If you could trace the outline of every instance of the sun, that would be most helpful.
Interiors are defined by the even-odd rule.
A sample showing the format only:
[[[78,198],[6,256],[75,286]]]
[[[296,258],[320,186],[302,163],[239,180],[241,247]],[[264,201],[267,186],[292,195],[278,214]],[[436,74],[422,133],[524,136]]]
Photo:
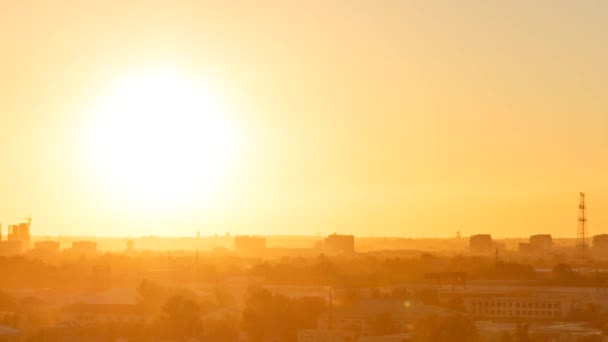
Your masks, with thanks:
[[[225,105],[211,87],[172,68],[154,68],[131,73],[126,77],[113,82],[95,109],[91,126],[89,154],[97,179],[106,192],[131,204],[150,209],[182,205],[186,201],[205,195],[209,196],[221,189],[222,184],[238,156],[239,133]]]

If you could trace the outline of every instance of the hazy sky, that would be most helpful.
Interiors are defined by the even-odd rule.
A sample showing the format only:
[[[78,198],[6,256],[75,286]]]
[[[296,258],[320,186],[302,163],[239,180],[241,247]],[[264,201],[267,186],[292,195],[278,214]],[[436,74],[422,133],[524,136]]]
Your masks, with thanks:
[[[537,232],[569,237],[576,233],[578,192],[587,192],[591,234],[606,232],[608,223],[608,1],[598,1],[468,1],[40,1],[0,0],[0,221],[6,225],[31,214],[34,235],[180,235],[238,233],[281,234],[353,233],[358,235],[453,236],[458,229],[465,235],[484,232],[499,236],[525,236]],[[195,194],[183,205],[149,206],[128,201],[104,187],[87,161],[96,157],[87,146],[90,116],[104,91],[117,79],[145,66],[168,65],[202,80],[231,105],[230,119],[238,125],[243,146],[221,192]],[[185,151],[197,158],[196,150]]]

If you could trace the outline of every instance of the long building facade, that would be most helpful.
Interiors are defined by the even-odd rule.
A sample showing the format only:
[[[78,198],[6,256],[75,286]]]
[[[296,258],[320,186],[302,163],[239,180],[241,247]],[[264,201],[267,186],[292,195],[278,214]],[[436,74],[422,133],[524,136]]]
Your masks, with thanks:
[[[467,311],[474,316],[494,319],[507,318],[534,319],[559,319],[565,317],[571,306],[567,300],[555,298],[521,297],[474,297],[465,299],[465,304]]]

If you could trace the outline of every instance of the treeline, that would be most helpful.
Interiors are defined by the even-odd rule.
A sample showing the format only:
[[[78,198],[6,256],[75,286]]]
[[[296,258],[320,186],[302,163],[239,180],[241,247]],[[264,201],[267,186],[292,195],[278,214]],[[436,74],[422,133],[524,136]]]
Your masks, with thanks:
[[[322,299],[315,297],[292,298],[272,293],[265,289],[253,287],[248,289],[243,308],[234,306],[232,300],[219,291],[214,298],[202,298],[189,290],[167,288],[145,280],[138,288],[138,304],[148,317],[146,323],[104,322],[57,326],[51,324],[33,329],[25,329],[26,335],[19,341],[113,341],[124,339],[131,341],[198,341],[227,342],[245,339],[251,342],[273,340],[290,342],[297,341],[297,332],[302,329],[315,329],[319,315],[327,309],[327,305]],[[0,322],[12,326],[17,326],[18,318],[14,315],[0,318]],[[11,321],[14,316],[16,321]]]
[[[266,278],[269,283],[288,285],[292,284],[309,285],[355,286],[365,287],[384,286],[403,283],[424,281],[427,274],[435,272],[452,272],[456,271],[466,273],[470,279],[515,280],[533,280],[537,278],[532,266],[523,264],[502,262],[496,263],[492,259],[473,257],[464,257],[460,256],[451,258],[435,257],[427,254],[419,258],[383,258],[371,256],[345,257],[328,257],[322,255],[316,258],[307,259],[301,258],[286,258],[274,263],[267,263],[261,262],[253,266],[249,273]]]
[[[581,274],[566,264],[553,265],[553,271],[540,276],[530,264],[497,260],[490,258],[457,256],[453,257],[438,257],[427,254],[415,258],[381,257],[364,255],[330,257],[323,255],[312,258],[285,258],[270,261],[261,259],[241,258],[235,256],[217,257],[197,257],[191,253],[175,254],[158,254],[153,254],[131,256],[107,254],[98,257],[59,261],[50,264],[40,260],[21,257],[0,257],[0,273],[3,279],[2,287],[37,287],[43,284],[47,288],[60,289],[71,291],[94,288],[104,285],[115,287],[134,287],[145,277],[144,273],[150,270],[164,270],[166,279],[178,283],[219,283],[236,276],[264,279],[267,284],[284,285],[315,285],[345,287],[372,287],[426,281],[425,275],[435,272],[464,272],[469,280],[516,280],[534,282],[543,285],[578,286],[608,286],[608,278],[600,273]],[[99,265],[107,267],[107,274],[97,271],[105,269]]]

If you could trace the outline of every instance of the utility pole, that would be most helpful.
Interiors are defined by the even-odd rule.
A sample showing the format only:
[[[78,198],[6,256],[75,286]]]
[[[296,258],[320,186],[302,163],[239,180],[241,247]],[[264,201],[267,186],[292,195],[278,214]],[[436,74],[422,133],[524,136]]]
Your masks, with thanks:
[[[331,286],[329,289],[329,313],[328,326],[328,330],[332,330],[332,326],[333,302],[333,292]]]

